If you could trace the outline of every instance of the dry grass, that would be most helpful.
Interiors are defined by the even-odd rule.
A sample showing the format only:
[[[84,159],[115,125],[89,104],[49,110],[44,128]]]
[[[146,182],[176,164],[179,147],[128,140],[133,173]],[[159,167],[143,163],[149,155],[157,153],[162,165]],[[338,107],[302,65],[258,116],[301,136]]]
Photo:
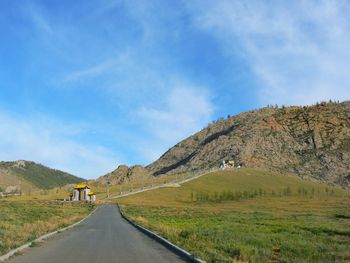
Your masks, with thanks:
[[[125,193],[150,187],[162,185],[170,183],[175,183],[182,180],[189,178],[192,174],[177,174],[173,175],[164,175],[155,177],[153,176],[139,178],[135,178],[131,181],[126,182],[120,185],[110,185],[109,190],[110,196],[117,195],[121,193]],[[102,186],[97,184],[92,183],[91,185],[95,194],[96,192],[97,199],[101,199],[107,197],[107,186]]]
[[[69,225],[83,218],[92,210],[92,206],[88,204],[78,203],[65,203],[54,201],[24,201],[20,199],[15,199],[13,198],[8,200],[0,199],[0,255],[27,242],[31,241],[44,234]]]
[[[13,201],[11,200],[18,201],[31,201],[35,200],[39,201],[52,200],[60,200],[69,199],[70,194],[73,191],[69,191],[63,188],[55,188],[53,189],[41,190],[35,189],[37,190],[28,191],[24,191],[17,195],[13,196],[9,195],[9,196],[0,197],[0,203],[2,200],[6,200]]]

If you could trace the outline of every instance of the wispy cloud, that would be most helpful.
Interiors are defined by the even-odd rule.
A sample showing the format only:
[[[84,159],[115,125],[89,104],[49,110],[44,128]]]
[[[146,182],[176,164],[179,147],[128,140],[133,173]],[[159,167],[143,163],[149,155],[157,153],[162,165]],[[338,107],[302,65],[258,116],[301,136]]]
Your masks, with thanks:
[[[349,15],[350,7],[348,1],[297,1],[281,2],[259,1],[209,1],[205,4],[201,1],[197,1],[196,4],[190,3],[189,8],[194,14],[196,26],[211,33],[222,41],[227,52],[235,56],[240,52],[258,78],[260,100],[265,103],[307,104],[322,100],[335,99],[347,99],[350,83],[350,76],[346,70],[350,65],[350,38],[349,33],[350,19]]]
[[[71,82],[80,81],[83,79],[87,79],[99,77],[108,74],[112,73],[113,74],[117,74],[125,70],[125,68],[129,66],[132,60],[130,54],[126,51],[116,56],[113,58],[109,58],[101,62],[91,66],[87,67],[68,73],[63,80],[66,82]],[[113,54],[110,55],[113,57]]]
[[[86,79],[99,76],[100,75],[109,72],[118,66],[118,59],[113,59],[115,60],[111,60],[103,61],[102,63],[86,68],[75,71],[68,74],[66,76],[63,81],[67,81],[69,82],[74,81],[78,81],[82,79]]]
[[[0,153],[0,160],[11,160],[22,159],[35,161],[49,166],[55,168],[67,171],[79,176],[87,178],[92,178],[105,173],[115,167],[119,156],[102,147],[94,145],[88,145],[85,143],[80,143],[74,138],[79,132],[80,128],[52,121],[45,122],[45,118],[41,119],[22,119],[0,111],[0,120],[1,124],[0,129],[0,149],[3,149]]]
[[[37,5],[32,4],[28,4],[23,6],[23,9],[24,7],[26,13],[33,23],[37,30],[41,31],[42,33],[49,34],[49,35],[53,34],[53,30],[52,26],[49,21],[49,20],[46,16],[44,11]]]
[[[200,88],[186,84],[181,84],[174,87],[164,99],[161,103],[161,108],[145,107],[141,107],[137,114],[141,117],[142,123],[147,128],[147,133],[151,134],[153,138],[146,143],[145,142],[141,143],[142,147],[140,149],[145,156],[150,161],[154,160],[170,146],[174,144],[202,128],[211,120],[214,109],[212,102],[210,101],[208,92],[204,88]]]

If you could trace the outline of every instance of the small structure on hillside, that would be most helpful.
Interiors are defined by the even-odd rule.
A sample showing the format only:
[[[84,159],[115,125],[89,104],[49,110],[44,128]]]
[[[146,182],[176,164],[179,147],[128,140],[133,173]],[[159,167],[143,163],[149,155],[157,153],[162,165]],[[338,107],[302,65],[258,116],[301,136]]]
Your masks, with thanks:
[[[93,197],[95,201],[96,198],[94,193],[92,192],[91,191],[89,186],[85,183],[81,183],[76,185],[73,187],[73,194],[71,194],[71,200],[74,201],[91,201],[91,197]],[[93,194],[90,194],[91,193]]]
[[[240,168],[241,167],[240,164],[235,164],[235,161],[234,160],[230,160],[226,162],[227,161],[223,160],[222,165],[219,167],[223,170],[228,169]]]
[[[224,159],[221,167],[223,169],[227,169],[234,168],[235,164],[235,162],[236,161],[232,160],[226,162]]]

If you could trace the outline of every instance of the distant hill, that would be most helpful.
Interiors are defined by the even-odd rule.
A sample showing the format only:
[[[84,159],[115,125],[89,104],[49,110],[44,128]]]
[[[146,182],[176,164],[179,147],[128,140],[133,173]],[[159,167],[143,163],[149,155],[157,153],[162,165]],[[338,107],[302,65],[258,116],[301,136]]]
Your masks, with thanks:
[[[20,191],[27,191],[41,189],[48,189],[63,186],[67,184],[78,183],[85,180],[65,172],[59,170],[53,169],[43,166],[43,165],[28,161],[18,160],[20,161],[8,162],[0,162],[0,192],[3,191],[11,192]]]
[[[121,184],[127,182],[134,181],[143,177],[143,176],[147,176],[151,173],[145,168],[143,166],[137,165],[130,167],[129,167],[125,165],[119,165],[118,168],[111,172],[106,174],[106,175],[100,177],[95,181],[99,184],[106,185],[108,181],[109,183],[113,185]]]
[[[198,170],[210,167],[218,167],[223,160],[232,160],[245,166],[295,174],[302,177],[307,177],[328,183],[345,186],[350,186],[350,101],[339,103],[321,103],[313,106],[295,107],[268,107],[243,113],[226,119],[220,119],[199,132],[180,142],[163,154],[158,160],[145,168],[154,175],[193,170]]]

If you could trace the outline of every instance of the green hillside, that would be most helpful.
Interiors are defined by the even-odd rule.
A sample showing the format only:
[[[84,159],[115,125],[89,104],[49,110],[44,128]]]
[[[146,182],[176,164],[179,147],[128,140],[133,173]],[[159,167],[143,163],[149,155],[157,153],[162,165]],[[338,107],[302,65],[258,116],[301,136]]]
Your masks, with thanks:
[[[118,200],[126,214],[139,223],[159,233],[208,262],[233,262],[237,261],[254,262],[345,262],[350,260],[350,195],[349,191],[305,180],[292,176],[287,176],[251,169],[243,169],[235,171],[222,171],[212,173],[187,183],[179,187],[158,189]]]
[[[23,187],[29,188],[28,184],[32,186],[33,188],[46,189],[63,186],[67,184],[78,183],[85,180],[65,172],[58,170],[49,168],[37,163],[25,161],[16,161],[14,162],[0,162],[0,172],[1,176],[0,180],[3,184],[0,186],[5,189],[7,186],[12,185],[21,184],[21,188],[23,189]]]

